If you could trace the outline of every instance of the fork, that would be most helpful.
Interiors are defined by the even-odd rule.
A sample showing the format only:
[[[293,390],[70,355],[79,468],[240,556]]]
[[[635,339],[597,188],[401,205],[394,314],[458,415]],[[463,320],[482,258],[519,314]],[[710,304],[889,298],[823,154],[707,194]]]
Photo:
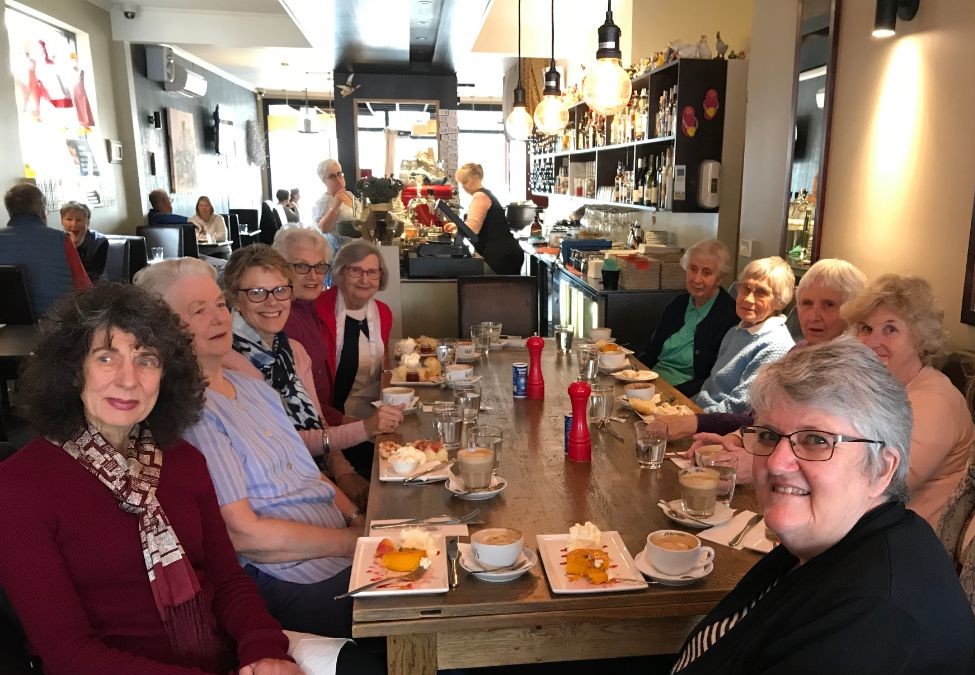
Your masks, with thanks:
[[[622,442],[623,438],[614,430],[609,426],[609,419],[603,418],[596,421],[595,426],[599,429],[606,432],[618,440]]]
[[[414,581],[422,577],[426,570],[422,563],[408,573],[399,576],[386,578],[351,590],[345,593],[333,597],[333,599],[337,600],[342,598],[354,596],[360,593],[378,588],[390,583]]]

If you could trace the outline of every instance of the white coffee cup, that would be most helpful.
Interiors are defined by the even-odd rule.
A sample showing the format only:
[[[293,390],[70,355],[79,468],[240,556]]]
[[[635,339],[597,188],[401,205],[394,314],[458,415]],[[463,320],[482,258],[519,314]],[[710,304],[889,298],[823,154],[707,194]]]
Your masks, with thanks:
[[[458,341],[456,344],[456,353],[458,358],[468,358],[474,356],[475,348],[473,341]]]
[[[602,327],[594,327],[589,330],[589,338],[594,341],[607,340],[611,337],[612,330],[610,328]]]
[[[714,559],[714,550],[710,547],[702,546],[699,538],[691,534],[677,530],[659,530],[649,534],[646,541],[645,554],[654,568],[665,574],[672,575],[681,575],[694,568],[705,565]]]
[[[656,392],[654,384],[644,383],[632,383],[625,386],[624,387],[625,394],[628,400],[637,399],[652,400]]]
[[[446,377],[448,381],[460,381],[468,379],[473,376],[473,367],[468,364],[451,364],[446,366]]]
[[[609,352],[601,352],[599,358],[600,365],[606,368],[620,368],[628,364],[627,354],[617,351],[611,351]]]
[[[414,389],[406,387],[395,386],[393,387],[387,387],[382,390],[382,400],[384,404],[392,406],[403,404],[408,407],[413,401],[415,394]]]
[[[523,549],[524,541],[522,533],[516,529],[508,528],[486,528],[478,531],[471,535],[471,544],[473,553],[479,564],[486,569],[511,566],[517,561]]]

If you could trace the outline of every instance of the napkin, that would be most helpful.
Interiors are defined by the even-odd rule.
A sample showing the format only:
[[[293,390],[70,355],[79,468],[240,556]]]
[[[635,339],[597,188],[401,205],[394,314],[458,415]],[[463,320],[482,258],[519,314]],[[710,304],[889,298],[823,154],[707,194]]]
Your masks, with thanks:
[[[726,524],[709,528],[697,533],[700,538],[727,546],[732,539],[742,530],[755,513],[745,509]],[[745,548],[764,553],[770,552],[773,547],[772,542],[765,538],[765,522],[761,520],[749,530],[740,543],[734,547],[738,550]]]
[[[467,524],[461,522],[460,524],[440,525],[403,525],[402,528],[411,527],[421,527],[435,534],[441,534],[445,536],[462,536],[466,537],[469,533]],[[403,518],[397,519],[375,520],[370,523],[370,529],[369,536],[374,537],[389,537],[392,533],[396,533],[401,528],[393,528],[374,530],[372,526],[401,521]]]
[[[688,459],[680,457],[670,457],[669,459],[680,469],[685,469],[693,466],[693,460]]]

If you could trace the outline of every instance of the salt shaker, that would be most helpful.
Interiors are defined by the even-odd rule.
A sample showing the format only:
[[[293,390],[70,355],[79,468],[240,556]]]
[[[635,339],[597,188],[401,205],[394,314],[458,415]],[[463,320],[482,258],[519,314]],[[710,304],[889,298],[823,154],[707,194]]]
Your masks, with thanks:
[[[544,381],[541,368],[541,353],[544,346],[544,341],[537,334],[527,339],[526,344],[530,357],[528,374],[527,375],[526,398],[538,400],[544,399]]]
[[[569,430],[568,447],[568,457],[570,461],[581,462],[591,462],[591,439],[587,423],[587,414],[588,402],[591,392],[591,386],[586,381],[576,381],[569,385],[568,390],[572,408],[572,422]]]

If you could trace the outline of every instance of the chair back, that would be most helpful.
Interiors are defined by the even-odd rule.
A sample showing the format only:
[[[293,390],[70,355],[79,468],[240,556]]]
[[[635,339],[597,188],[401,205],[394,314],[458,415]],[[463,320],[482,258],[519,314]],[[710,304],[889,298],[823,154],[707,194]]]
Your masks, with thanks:
[[[199,257],[199,249],[196,241],[195,228],[192,224],[178,224],[174,225],[141,226],[137,228],[137,233],[145,238],[147,249],[150,250],[155,247],[162,247],[165,259],[183,257]]]
[[[539,303],[536,278],[532,276],[506,275],[457,277],[458,311],[458,324],[459,336],[463,338],[470,335],[470,327],[483,321],[492,321],[501,322],[504,333],[513,335],[530,336],[538,331],[538,307]]]
[[[130,272],[130,242],[125,239],[118,239],[112,238],[108,240],[108,248],[104,273],[104,278],[110,281],[131,281]]]
[[[28,325],[36,322],[25,277],[20,267],[13,265],[0,265],[0,298],[4,298],[0,305],[0,323]]]
[[[200,253],[196,236],[196,230],[194,224],[183,224],[179,226],[181,229],[181,237],[182,255],[188,257],[199,258]]]
[[[269,245],[273,244],[274,237],[276,233],[281,227],[282,223],[271,202],[267,201],[262,203],[260,222],[260,233],[259,238],[261,242]]]
[[[148,265],[148,250],[145,238],[139,235],[106,235],[109,240],[124,240],[129,243],[128,260],[129,260],[128,279],[131,280],[136,273]]]
[[[236,250],[241,247],[240,221],[238,215],[234,213],[221,214],[222,215],[227,225],[228,233],[231,244],[232,250]]]
[[[259,211],[255,209],[232,209],[228,210],[231,215],[237,215],[239,222],[239,229],[241,237],[241,246],[246,246],[256,241],[259,233]]]

